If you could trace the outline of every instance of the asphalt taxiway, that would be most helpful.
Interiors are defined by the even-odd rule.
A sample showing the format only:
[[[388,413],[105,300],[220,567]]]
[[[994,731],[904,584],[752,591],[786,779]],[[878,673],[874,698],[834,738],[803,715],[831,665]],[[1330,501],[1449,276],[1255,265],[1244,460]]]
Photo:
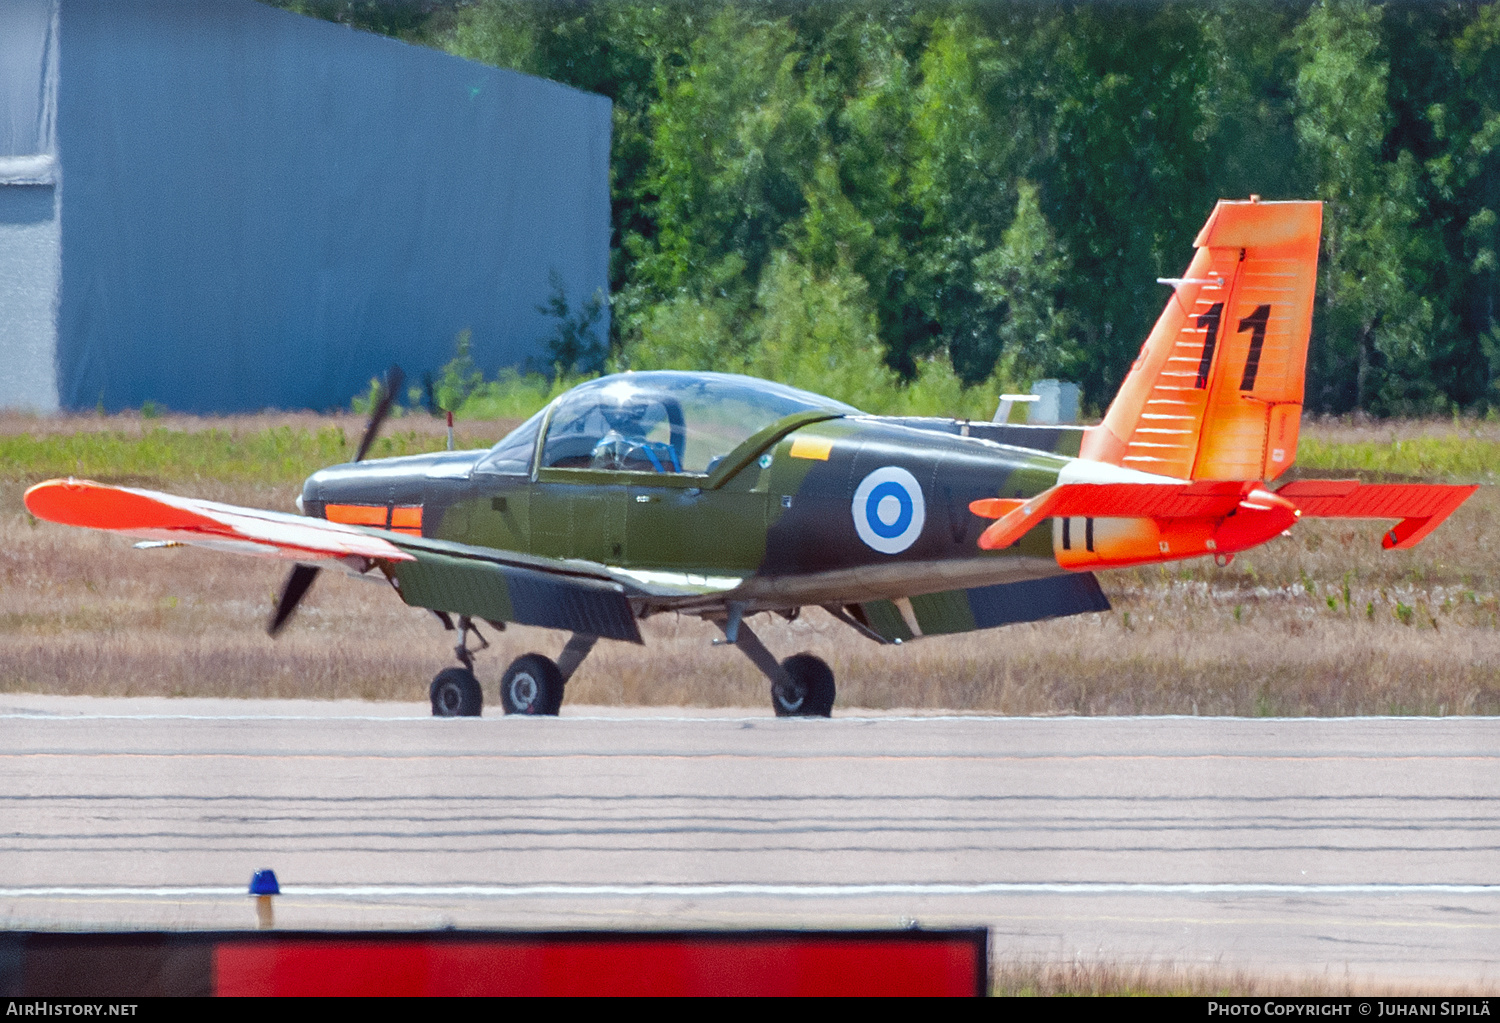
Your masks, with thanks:
[[[113,700],[0,694],[0,925],[9,928],[236,928],[256,925],[245,886],[255,868],[273,867],[282,881],[276,925],[303,928],[598,928],[989,926],[997,957],[1165,962],[1316,976],[1398,978],[1483,986],[1500,976],[1500,719],[1006,718],[843,712],[832,720],[775,720],[770,713],[566,708],[561,719],[432,720],[422,705],[205,700]]]

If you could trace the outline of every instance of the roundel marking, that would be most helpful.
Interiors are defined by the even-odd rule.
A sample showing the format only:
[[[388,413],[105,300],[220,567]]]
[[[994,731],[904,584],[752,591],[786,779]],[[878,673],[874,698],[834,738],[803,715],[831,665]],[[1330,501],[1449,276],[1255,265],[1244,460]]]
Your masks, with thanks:
[[[854,493],[851,512],[856,530],[861,540],[874,550],[887,554],[896,554],[909,548],[920,535],[925,522],[925,502],[922,490],[916,478],[905,468],[886,466],[874,470],[861,481]]]

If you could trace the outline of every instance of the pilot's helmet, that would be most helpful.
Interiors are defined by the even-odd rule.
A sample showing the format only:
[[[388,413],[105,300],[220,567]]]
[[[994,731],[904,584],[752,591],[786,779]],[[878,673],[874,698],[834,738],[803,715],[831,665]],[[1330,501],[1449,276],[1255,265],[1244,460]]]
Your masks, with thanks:
[[[646,432],[644,421],[648,413],[657,401],[648,393],[627,384],[616,384],[604,389],[599,395],[599,409],[612,431],[628,436],[642,435]]]

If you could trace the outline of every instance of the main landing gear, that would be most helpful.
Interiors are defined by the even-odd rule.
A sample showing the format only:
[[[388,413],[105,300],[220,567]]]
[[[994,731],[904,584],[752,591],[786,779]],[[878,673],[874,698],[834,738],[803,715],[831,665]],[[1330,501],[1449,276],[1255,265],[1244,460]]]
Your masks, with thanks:
[[[771,703],[777,717],[830,717],[837,693],[833,672],[823,660],[809,653],[796,654],[778,663],[750,628],[742,622],[744,606],[731,604],[727,619],[714,622],[725,634],[724,643],[736,645],[771,682]]]
[[[597,636],[574,632],[556,662],[540,654],[532,653],[518,657],[506,670],[500,682],[501,704],[506,714],[556,716],[559,711],[566,683],[581,665],[597,641]],[[433,716],[442,717],[481,716],[483,701],[482,689],[473,669],[474,651],[469,645],[470,633],[478,640],[480,651],[489,646],[469,616],[459,616],[460,641],[453,651],[463,666],[446,668],[435,677],[429,689]],[[451,618],[439,615],[451,628]]]
[[[505,714],[541,715],[556,716],[559,711],[565,685],[597,642],[597,635],[574,633],[555,663],[543,655],[532,653],[517,658],[505,671],[500,684],[501,701]]]

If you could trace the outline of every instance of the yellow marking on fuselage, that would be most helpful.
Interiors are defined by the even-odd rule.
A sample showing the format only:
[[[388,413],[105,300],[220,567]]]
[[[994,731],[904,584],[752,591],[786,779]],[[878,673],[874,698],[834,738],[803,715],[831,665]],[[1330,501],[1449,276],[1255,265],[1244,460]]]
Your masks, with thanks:
[[[828,460],[834,442],[832,438],[812,436],[799,436],[794,439],[789,452],[791,457],[813,460]]]

